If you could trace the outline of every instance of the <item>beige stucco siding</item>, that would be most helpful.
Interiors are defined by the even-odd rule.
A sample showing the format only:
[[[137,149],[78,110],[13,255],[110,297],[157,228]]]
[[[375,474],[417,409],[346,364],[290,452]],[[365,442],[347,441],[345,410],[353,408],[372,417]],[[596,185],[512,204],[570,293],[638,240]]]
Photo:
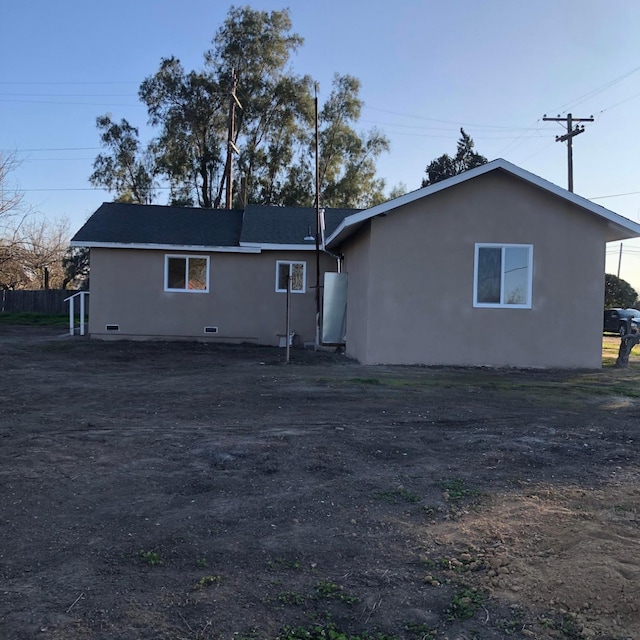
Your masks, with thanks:
[[[359,234],[352,237],[343,249],[349,255],[348,270],[346,339],[352,354],[367,353],[368,323],[372,310],[370,306],[374,297],[369,290],[371,265],[370,260],[370,224],[366,222]]]
[[[367,233],[369,274],[366,304],[361,301],[347,309],[347,352],[365,363],[434,364],[545,367],[600,367],[606,223],[580,208],[517,179],[496,171],[374,218]],[[474,251],[476,243],[533,244],[532,309],[473,308]],[[354,241],[345,245],[345,269],[349,275],[349,305],[363,293],[352,294],[352,268],[359,274],[367,250]],[[363,339],[354,335],[362,323],[365,327]]]
[[[152,337],[208,339],[224,341],[248,341],[264,344],[278,345],[278,334],[285,334],[286,310],[286,293],[276,293],[276,261],[281,260],[306,262],[306,292],[291,294],[291,326],[299,343],[315,339],[315,254],[311,252],[264,252],[259,254],[176,252],[127,249],[95,249],[91,251],[91,310],[88,329],[93,337]],[[210,284],[208,293],[164,291],[165,257],[167,253],[186,255],[208,255],[210,262]],[[321,268],[335,272],[335,259],[322,255]],[[205,334],[205,326],[218,328],[218,334]],[[106,331],[106,325],[119,325],[118,332]]]

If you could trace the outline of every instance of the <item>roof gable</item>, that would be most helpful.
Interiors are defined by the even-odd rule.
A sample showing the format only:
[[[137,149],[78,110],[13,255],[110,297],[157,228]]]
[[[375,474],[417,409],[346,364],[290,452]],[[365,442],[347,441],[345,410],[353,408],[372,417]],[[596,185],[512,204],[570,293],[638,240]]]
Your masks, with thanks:
[[[358,230],[363,223],[379,215],[385,215],[405,205],[468,181],[493,171],[502,171],[510,175],[580,207],[587,213],[598,216],[609,223],[609,234],[606,240],[611,241],[640,236],[640,224],[635,223],[607,209],[531,173],[503,159],[497,159],[448,179],[422,188],[381,204],[349,216],[343,220],[332,234],[327,234],[326,246],[336,246]]]

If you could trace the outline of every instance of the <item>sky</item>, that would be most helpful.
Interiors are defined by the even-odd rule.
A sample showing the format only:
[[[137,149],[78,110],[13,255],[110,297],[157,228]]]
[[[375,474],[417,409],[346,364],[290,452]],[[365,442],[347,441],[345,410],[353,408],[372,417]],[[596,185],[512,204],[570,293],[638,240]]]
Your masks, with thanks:
[[[289,8],[294,31],[304,38],[304,44],[290,62],[293,73],[311,75],[319,84],[319,104],[328,96],[334,73],[355,75],[361,82],[362,113],[357,129],[363,133],[376,126],[390,139],[391,149],[377,162],[378,176],[386,180],[387,192],[401,183],[410,191],[419,187],[428,163],[444,153],[454,154],[461,126],[473,138],[476,150],[490,160],[500,157],[562,187],[567,187],[567,145],[555,139],[567,131],[561,123],[544,121],[542,117],[595,117],[573,141],[574,192],[636,222],[640,222],[640,127],[636,117],[640,109],[640,2],[629,0],[324,0],[252,1],[251,8],[268,11]],[[112,0],[107,3],[83,0],[0,0],[0,150],[15,153],[20,163],[12,177],[27,203],[52,221],[67,217],[72,234],[110,194],[88,183],[100,147],[95,117],[108,113],[139,128],[143,143],[153,137],[144,106],[136,98],[141,81],[156,72],[163,57],[176,56],[187,70],[203,68],[203,56],[232,4],[219,0]],[[618,274],[640,291],[640,239],[608,245],[606,272]]]

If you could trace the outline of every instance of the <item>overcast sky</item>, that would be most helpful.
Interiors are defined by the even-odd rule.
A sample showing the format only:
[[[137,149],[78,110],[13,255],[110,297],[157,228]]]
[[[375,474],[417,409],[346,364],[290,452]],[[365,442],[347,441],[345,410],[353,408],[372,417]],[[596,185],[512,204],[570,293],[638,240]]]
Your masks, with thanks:
[[[554,139],[565,131],[559,123],[542,121],[543,114],[595,118],[574,141],[574,191],[636,222],[640,222],[640,128],[636,117],[640,106],[640,2],[633,0],[374,0],[291,0],[281,3],[261,0],[250,3],[254,9],[276,10],[289,6],[294,29],[306,42],[291,63],[296,74],[309,74],[320,83],[320,103],[329,93],[333,73],[350,74],[360,78],[364,103],[359,129],[381,128],[391,141],[391,151],[378,162],[378,175],[386,180],[388,190],[402,182],[410,191],[419,187],[427,163],[444,152],[453,153],[461,126],[474,138],[477,151],[491,159],[504,158],[562,187],[567,187],[567,145]],[[177,56],[186,69],[201,69],[204,53],[232,4],[216,0],[112,0],[106,4],[84,0],[0,0],[0,149],[16,151],[22,162],[16,176],[28,202],[52,219],[67,215],[73,232],[110,195],[87,182],[100,146],[95,117],[108,112],[139,127],[144,142],[150,137],[145,109],[136,99],[139,82],[156,71],[162,57]],[[621,275],[640,290],[640,241],[623,243]],[[607,271],[617,273],[620,244],[609,246]]]

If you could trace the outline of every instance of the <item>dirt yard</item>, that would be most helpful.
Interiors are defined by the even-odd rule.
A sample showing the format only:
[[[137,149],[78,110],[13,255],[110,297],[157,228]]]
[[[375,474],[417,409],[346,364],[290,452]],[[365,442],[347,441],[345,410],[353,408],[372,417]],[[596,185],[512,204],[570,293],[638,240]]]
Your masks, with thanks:
[[[640,635],[640,365],[636,356],[627,370],[542,371],[360,366],[339,354],[292,350],[293,363],[284,365],[284,349],[180,343],[106,343],[61,335],[61,330],[0,328],[2,419],[0,425],[0,639],[9,640],[151,639],[155,640],[369,638],[480,640],[531,638],[637,640]]]

